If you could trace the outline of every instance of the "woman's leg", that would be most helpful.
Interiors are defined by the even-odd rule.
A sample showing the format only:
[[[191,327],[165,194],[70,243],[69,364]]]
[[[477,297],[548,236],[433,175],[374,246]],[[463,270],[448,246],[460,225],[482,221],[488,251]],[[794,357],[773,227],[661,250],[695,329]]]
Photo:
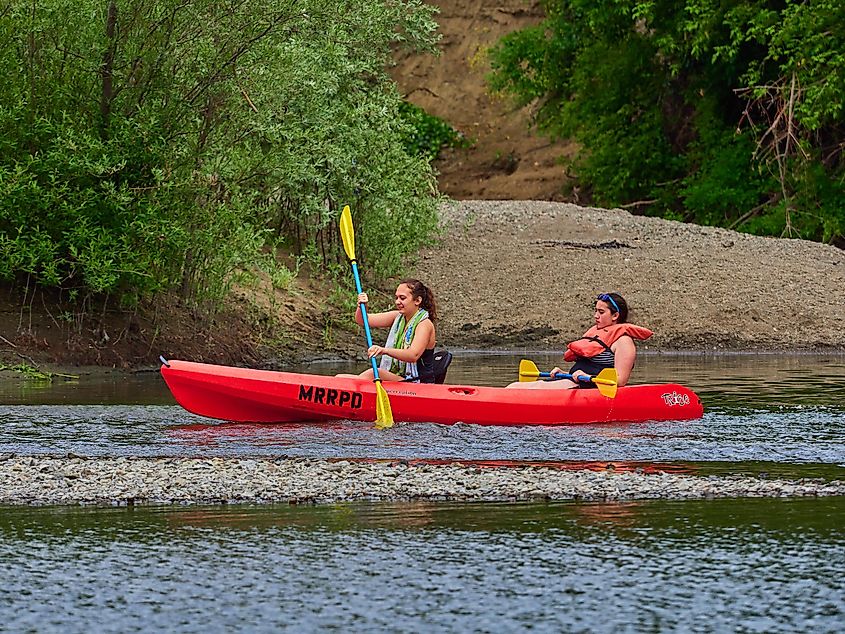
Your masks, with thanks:
[[[404,381],[404,377],[398,375],[386,370],[379,370],[379,378],[383,381]],[[369,380],[373,380],[373,371],[371,367],[358,375],[359,378],[364,378]]]
[[[337,374],[336,377],[351,378],[359,378],[373,380],[373,372],[372,367],[358,374]],[[379,370],[379,376],[382,381],[404,381],[405,378],[385,370]]]
[[[505,388],[534,389],[571,389],[577,387],[575,383],[567,379],[561,379],[559,380],[551,381],[515,382],[508,385]]]

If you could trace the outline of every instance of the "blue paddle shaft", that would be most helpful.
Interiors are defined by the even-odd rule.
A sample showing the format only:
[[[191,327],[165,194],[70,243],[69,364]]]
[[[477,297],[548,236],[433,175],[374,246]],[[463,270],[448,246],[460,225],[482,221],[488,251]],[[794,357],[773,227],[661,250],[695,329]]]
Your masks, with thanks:
[[[373,345],[366,307],[365,303],[360,305],[368,348]],[[355,260],[351,260],[351,265],[354,277],[357,292],[359,295],[363,292],[357,267],[357,263]],[[370,358],[374,374],[374,380],[380,380],[379,375],[378,367],[375,356]]]
[[[545,378],[549,378],[552,380],[569,379],[575,381],[588,382],[592,382],[592,378],[588,376],[580,375],[576,377],[571,374],[567,373],[561,373],[557,374],[552,378],[551,373],[547,372],[540,372],[538,376]]]

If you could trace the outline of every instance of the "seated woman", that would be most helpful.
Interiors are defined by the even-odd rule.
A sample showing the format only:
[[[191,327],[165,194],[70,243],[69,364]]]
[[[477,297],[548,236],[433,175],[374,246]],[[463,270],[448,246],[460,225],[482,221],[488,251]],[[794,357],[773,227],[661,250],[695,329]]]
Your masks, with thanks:
[[[399,283],[395,293],[396,310],[373,314],[367,313],[370,327],[390,328],[385,346],[372,345],[368,350],[368,357],[381,356],[379,375],[383,381],[409,381],[427,383],[435,383],[434,356],[436,333],[434,323],[436,319],[436,305],[433,292],[418,279],[406,279]],[[367,293],[360,293],[354,320],[360,325],[364,325],[361,304],[368,304]],[[336,375],[347,377],[373,378],[373,370],[370,368],[357,375],[345,374]]]
[[[627,323],[628,313],[628,304],[619,293],[606,293],[598,296],[595,306],[594,317],[595,324],[579,339],[568,344],[563,360],[574,362],[568,372],[574,376],[596,376],[602,369],[615,368],[618,376],[617,380],[620,387],[627,384],[636,359],[636,350],[634,339],[645,340],[653,334],[649,329]],[[561,379],[528,383],[515,382],[507,386],[515,388],[544,389],[596,388],[595,384],[578,380]],[[556,366],[550,373],[552,377],[565,372]]]

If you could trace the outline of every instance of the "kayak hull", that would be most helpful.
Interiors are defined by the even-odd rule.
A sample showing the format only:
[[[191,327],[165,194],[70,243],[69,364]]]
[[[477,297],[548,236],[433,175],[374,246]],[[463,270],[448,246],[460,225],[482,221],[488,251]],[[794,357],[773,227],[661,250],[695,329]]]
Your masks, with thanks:
[[[683,420],[700,418],[703,414],[702,402],[692,390],[677,384],[636,385],[619,388],[615,398],[604,397],[595,389],[548,390],[518,389],[463,385],[384,382],[395,422],[430,422],[442,424],[466,423],[497,426],[564,425],[607,422],[632,422],[650,420]],[[376,417],[376,394],[374,382],[362,379],[250,369],[172,360],[161,366],[161,374],[177,402],[188,411],[206,417],[234,422],[271,423],[347,420],[374,421]]]

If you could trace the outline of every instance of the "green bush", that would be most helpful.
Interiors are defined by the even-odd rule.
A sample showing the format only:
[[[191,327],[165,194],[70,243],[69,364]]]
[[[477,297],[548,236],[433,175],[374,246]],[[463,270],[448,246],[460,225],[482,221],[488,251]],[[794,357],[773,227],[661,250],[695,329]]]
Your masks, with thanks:
[[[492,52],[491,88],[514,96],[520,104],[536,104],[536,122],[545,134],[577,140],[584,149],[570,164],[582,190],[604,205],[627,205],[649,213],[754,231],[832,241],[843,241],[842,183],[845,178],[845,5],[837,0],[815,2],[754,0],[725,3],[717,0],[590,2],[582,0],[545,0],[547,19],[541,24],[505,37]]]
[[[419,0],[388,4],[375,0],[305,0],[295,3],[267,0],[223,5],[212,0],[139,2],[45,0],[36,4],[12,0],[0,17],[0,219],[0,277],[11,281],[25,275],[39,284],[113,296],[130,303],[176,288],[191,302],[216,301],[225,295],[236,270],[274,266],[268,249],[281,243],[300,253],[316,244],[317,266],[328,268],[344,259],[336,231],[340,207],[348,202],[361,217],[361,252],[377,273],[387,275],[431,236],[439,198],[430,164],[404,147],[411,130],[401,117],[402,100],[384,69],[396,44],[429,50],[435,42],[432,9]]]
[[[436,159],[444,147],[467,147],[471,144],[462,134],[442,119],[430,114],[420,107],[404,100],[400,105],[399,112],[402,119],[408,128],[404,140],[404,144],[409,153],[422,156],[429,161]]]

